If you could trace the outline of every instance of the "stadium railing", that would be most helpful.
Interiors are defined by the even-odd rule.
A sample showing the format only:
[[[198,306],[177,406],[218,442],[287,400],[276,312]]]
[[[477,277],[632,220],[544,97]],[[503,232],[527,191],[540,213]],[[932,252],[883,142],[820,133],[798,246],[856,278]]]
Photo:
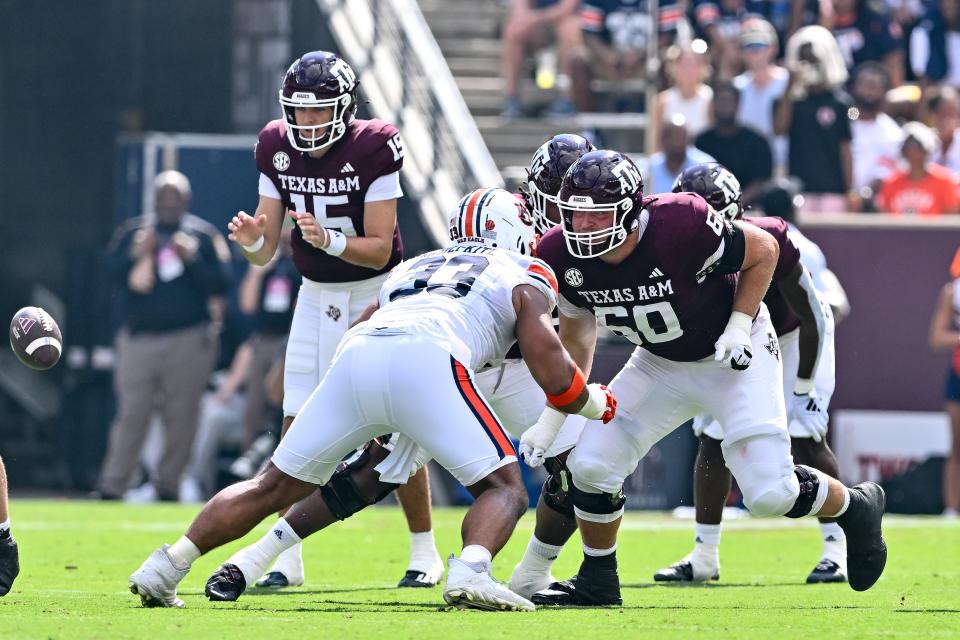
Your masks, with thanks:
[[[357,73],[362,91],[370,101],[370,110],[377,117],[394,122],[401,129],[405,145],[404,177],[408,196],[418,201],[424,226],[438,245],[446,242],[448,231],[447,212],[463,194],[476,187],[503,187],[503,179],[458,88],[436,41],[417,3],[413,0],[316,0],[320,9],[328,15],[330,29],[340,48]]]

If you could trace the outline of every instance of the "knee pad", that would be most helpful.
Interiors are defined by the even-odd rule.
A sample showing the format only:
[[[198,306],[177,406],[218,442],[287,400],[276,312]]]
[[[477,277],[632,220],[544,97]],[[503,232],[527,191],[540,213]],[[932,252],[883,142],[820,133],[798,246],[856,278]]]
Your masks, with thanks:
[[[572,490],[569,472],[564,462],[555,457],[546,458],[544,465],[549,474],[543,485],[542,494],[545,505],[560,514],[570,518],[574,518],[574,506],[571,498]]]
[[[827,487],[826,482],[821,482],[820,473],[810,467],[799,465],[794,468],[794,473],[799,485],[799,493],[791,509],[785,513],[786,517],[798,518],[819,512],[822,508],[827,496]]]
[[[745,490],[743,492],[744,503],[751,515],[761,517],[770,516],[789,515],[788,511],[795,502],[796,492],[791,490],[789,482],[780,481],[771,485],[766,485],[751,493]]]
[[[575,515],[581,519],[589,522],[604,523],[613,522],[623,515],[625,500],[625,496],[621,488],[615,493],[588,493],[580,490],[571,482],[572,500]]]
[[[399,485],[380,483],[374,468],[375,463],[368,449],[364,449],[360,455],[348,462],[341,463],[326,485],[322,486],[319,490],[329,510],[339,520],[344,520],[365,508],[382,500]],[[375,480],[375,486],[372,491],[363,491],[357,481],[366,476]]]

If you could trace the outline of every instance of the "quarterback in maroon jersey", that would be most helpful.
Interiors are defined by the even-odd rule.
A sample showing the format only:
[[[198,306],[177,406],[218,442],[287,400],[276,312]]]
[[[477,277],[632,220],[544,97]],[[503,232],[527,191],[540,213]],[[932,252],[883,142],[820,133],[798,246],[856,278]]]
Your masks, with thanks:
[[[769,287],[778,257],[777,241],[756,226],[728,221],[714,213],[699,195],[680,193],[643,198],[641,174],[629,158],[612,150],[585,153],[564,175],[558,200],[563,223],[542,237],[537,255],[551,266],[559,279],[560,339],[586,373],[591,365],[598,321],[639,347],[610,385],[620,404],[616,417],[608,424],[588,422],[568,461],[575,514],[584,547],[584,559],[577,576],[533,595],[532,602],[543,605],[605,605],[621,603],[615,551],[617,533],[624,509],[623,480],[656,442],[685,421],[705,412],[714,415],[725,427],[723,450],[726,463],[743,491],[745,503],[753,514],[798,517],[820,514],[835,517],[847,535],[849,582],[856,591],[870,588],[881,575],[886,559],[886,546],[880,530],[885,496],[878,485],[869,482],[850,489],[822,472],[792,463],[781,384],[782,375],[778,344],[762,300]],[[559,418],[547,409],[521,440],[521,455],[536,462],[551,440]]]
[[[380,120],[357,119],[357,75],[341,57],[329,52],[317,51],[304,54],[286,71],[279,94],[283,117],[267,124],[260,133],[255,154],[260,175],[258,208],[253,217],[241,211],[229,222],[230,239],[240,244],[251,264],[265,264],[275,253],[284,216],[289,215],[297,222],[292,237],[293,260],[303,279],[287,345],[284,375],[284,432],[323,376],[345,331],[375,298],[389,270],[402,260],[402,245],[397,220],[397,199],[402,196],[399,174],[405,155],[397,127]],[[412,532],[411,562],[400,586],[433,586],[442,575],[443,565],[434,545],[428,505],[427,478],[425,468],[399,492]],[[258,586],[286,586],[304,583],[300,545],[285,552]]]
[[[825,438],[828,422],[827,407],[835,385],[834,366],[833,319],[829,305],[822,303],[813,275],[801,261],[801,251],[792,239],[794,233],[783,219],[774,217],[743,218],[776,238],[779,248],[779,256],[770,287],[764,298],[779,345],[783,368],[783,393],[787,410],[788,431],[795,460],[835,477],[839,475],[838,463]],[[655,580],[693,582],[719,579],[719,550],[721,519],[730,487],[730,475],[723,458],[724,426],[710,415],[700,415],[694,421],[694,431],[700,442],[694,474],[696,506],[695,545],[692,553],[654,575]],[[718,163],[705,163],[692,166],[680,173],[673,192],[692,192],[703,197],[712,211],[730,221],[742,219],[741,186],[731,172]],[[807,583],[846,582],[846,554],[845,535],[841,527],[830,519],[820,518],[823,546],[821,559],[807,578]]]

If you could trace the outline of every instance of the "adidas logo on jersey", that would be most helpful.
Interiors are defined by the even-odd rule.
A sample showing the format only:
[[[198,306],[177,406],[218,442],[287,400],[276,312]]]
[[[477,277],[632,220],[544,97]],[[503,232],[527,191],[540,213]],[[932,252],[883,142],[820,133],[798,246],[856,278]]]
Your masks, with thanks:
[[[658,269],[660,268],[656,268],[650,273],[649,277],[650,279],[664,277],[664,274]]]
[[[341,172],[342,173],[351,173],[355,171],[351,164],[348,162],[343,165]]]

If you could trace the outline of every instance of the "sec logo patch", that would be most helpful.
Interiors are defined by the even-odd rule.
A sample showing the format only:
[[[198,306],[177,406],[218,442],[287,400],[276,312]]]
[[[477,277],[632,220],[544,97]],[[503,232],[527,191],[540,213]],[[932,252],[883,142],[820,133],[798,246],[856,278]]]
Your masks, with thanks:
[[[272,163],[276,170],[282,172],[287,170],[290,165],[290,159],[287,153],[279,151],[272,157]]]
[[[583,284],[583,276],[581,271],[576,268],[568,268],[564,274],[565,281],[570,285],[577,288]]]

